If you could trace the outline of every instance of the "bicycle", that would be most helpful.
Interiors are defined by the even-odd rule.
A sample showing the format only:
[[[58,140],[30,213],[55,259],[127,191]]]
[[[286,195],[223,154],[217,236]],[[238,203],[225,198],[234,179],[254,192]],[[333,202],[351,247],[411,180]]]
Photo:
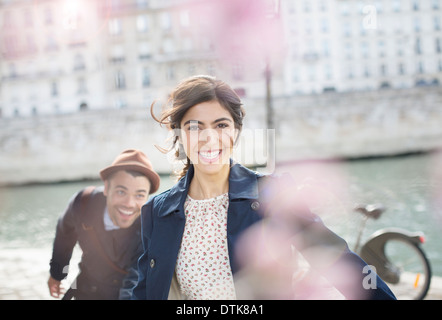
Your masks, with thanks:
[[[386,209],[381,205],[377,204],[373,205],[358,205],[354,210],[364,215],[359,229],[356,243],[354,249],[367,264],[374,267],[377,274],[385,281],[396,296],[398,300],[407,299],[416,300],[420,300],[424,299],[429,289],[431,280],[431,268],[430,263],[422,247],[425,242],[425,238],[423,232],[411,232],[397,228],[386,228],[374,232],[362,246],[359,251],[361,239],[366,223],[370,219],[379,219]]]

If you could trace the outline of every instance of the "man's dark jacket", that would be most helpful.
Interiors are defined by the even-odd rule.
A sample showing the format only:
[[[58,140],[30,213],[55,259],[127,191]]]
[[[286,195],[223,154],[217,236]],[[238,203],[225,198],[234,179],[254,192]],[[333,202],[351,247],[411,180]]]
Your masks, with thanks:
[[[130,228],[106,231],[104,227],[104,213],[106,205],[106,199],[103,193],[103,186],[95,189],[88,196],[84,195],[85,189],[74,195],[63,215],[59,218],[56,229],[56,234],[53,246],[53,253],[50,265],[50,275],[57,280],[62,280],[67,274],[69,262],[71,258],[74,246],[78,242],[82,252],[82,256],[80,264],[80,274],[71,287],[74,296],[78,299],[112,299],[125,298],[133,284],[127,283],[126,279],[135,277],[137,260],[142,251],[140,232],[140,219],[138,218]]]

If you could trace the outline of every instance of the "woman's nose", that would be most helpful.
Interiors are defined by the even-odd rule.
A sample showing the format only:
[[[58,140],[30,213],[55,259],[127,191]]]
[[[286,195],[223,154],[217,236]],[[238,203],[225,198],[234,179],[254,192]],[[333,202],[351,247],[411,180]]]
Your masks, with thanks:
[[[199,141],[203,141],[210,142],[217,141],[219,137],[218,138],[218,133],[216,130],[212,129],[206,129],[202,130],[199,136]]]

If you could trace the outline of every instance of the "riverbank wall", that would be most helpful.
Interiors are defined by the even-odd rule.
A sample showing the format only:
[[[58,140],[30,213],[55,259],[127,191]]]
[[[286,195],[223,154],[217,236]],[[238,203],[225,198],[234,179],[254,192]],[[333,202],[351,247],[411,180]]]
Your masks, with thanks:
[[[275,163],[309,159],[352,158],[382,156],[431,151],[442,147],[442,87],[427,87],[410,89],[344,93],[329,93],[318,95],[303,95],[292,97],[277,97],[273,99],[275,115],[275,131],[266,130],[266,110],[263,99],[243,99],[246,115],[242,137],[234,155],[242,163],[252,166],[267,166],[271,169]],[[158,173],[167,174],[176,168],[172,154],[163,154],[155,146],[168,147],[169,132],[153,120],[148,105],[144,108],[130,109],[89,110],[76,113],[24,118],[0,118],[0,185],[56,182],[98,178],[98,171],[109,165],[122,150],[129,148],[138,148],[146,152]],[[156,113],[161,111],[159,106]]]

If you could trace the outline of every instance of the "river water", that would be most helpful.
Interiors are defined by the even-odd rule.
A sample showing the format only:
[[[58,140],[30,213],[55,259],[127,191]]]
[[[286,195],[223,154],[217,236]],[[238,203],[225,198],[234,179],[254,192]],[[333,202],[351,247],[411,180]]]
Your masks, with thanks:
[[[317,176],[319,171],[323,180],[334,181],[337,176],[341,177],[338,185],[331,184],[329,189],[321,194],[328,200],[321,203],[319,213],[329,227],[348,241],[349,245],[353,248],[360,219],[357,213],[352,212],[351,207],[358,203],[382,203],[388,209],[379,220],[368,222],[364,238],[379,228],[398,227],[413,231],[424,231],[427,240],[423,247],[432,264],[433,274],[442,276],[442,226],[440,212],[434,204],[434,194],[442,196],[442,175],[440,182],[434,177],[438,167],[442,167],[442,161],[437,162],[432,154],[397,157],[322,163],[320,169],[315,166],[312,172],[309,164],[299,163],[286,167],[281,167],[281,171],[288,170],[296,176],[299,171],[310,172]],[[0,188],[0,249],[17,249],[40,248],[50,250],[54,235],[56,222],[59,215],[65,208],[71,196],[84,186],[100,184],[100,180],[51,184],[19,186]],[[175,182],[168,176],[163,176],[159,192],[167,189]]]

